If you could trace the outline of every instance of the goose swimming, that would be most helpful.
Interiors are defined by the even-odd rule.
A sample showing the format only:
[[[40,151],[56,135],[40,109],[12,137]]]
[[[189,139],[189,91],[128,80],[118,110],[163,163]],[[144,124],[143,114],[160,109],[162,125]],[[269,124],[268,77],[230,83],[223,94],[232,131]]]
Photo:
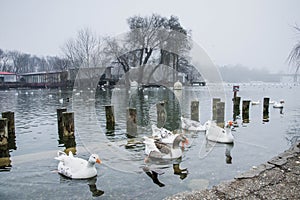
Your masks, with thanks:
[[[201,124],[201,123],[187,118],[181,117],[181,123],[182,129],[188,130],[191,131],[206,131],[206,127],[202,125]]]
[[[154,139],[159,139],[159,140],[168,138],[172,137],[173,139],[174,135],[171,131],[170,131],[164,128],[163,127],[159,128],[154,124],[153,123],[151,127],[152,129],[152,137],[156,138]],[[170,142],[165,142],[168,143],[172,143],[173,141],[173,140]]]
[[[275,102],[273,106],[273,108],[283,108],[283,103],[279,102]]]
[[[165,159],[175,159],[181,157],[183,152],[179,145],[181,141],[183,143],[188,143],[188,141],[186,137],[181,134],[179,134],[174,140],[172,144],[162,143],[164,142],[154,140],[154,139],[146,137],[146,136],[143,137],[144,139],[143,143],[145,144],[145,154],[152,158]]]
[[[251,101],[251,105],[259,105],[260,103],[259,99],[258,101]]]
[[[58,173],[67,177],[74,179],[86,179],[94,177],[97,175],[97,171],[95,167],[95,163],[101,163],[101,159],[100,161],[98,154],[93,154],[90,156],[88,161],[81,158],[74,157],[72,152],[70,151],[68,156],[65,152],[59,151],[57,157],[54,158],[59,161],[60,161],[58,165]]]
[[[234,138],[231,132],[231,127],[233,123],[231,121],[226,125],[225,129],[218,126],[217,125],[215,121],[212,121],[210,120],[205,123],[206,129],[207,127],[206,134],[206,138],[211,141],[222,143],[232,143],[234,142]]]
[[[152,127],[152,136],[154,139],[163,143],[170,144],[172,145],[176,137],[183,134],[175,134],[172,132],[162,127],[163,128],[158,128],[157,126],[153,124]],[[184,144],[182,145],[186,144],[189,142],[181,143]]]

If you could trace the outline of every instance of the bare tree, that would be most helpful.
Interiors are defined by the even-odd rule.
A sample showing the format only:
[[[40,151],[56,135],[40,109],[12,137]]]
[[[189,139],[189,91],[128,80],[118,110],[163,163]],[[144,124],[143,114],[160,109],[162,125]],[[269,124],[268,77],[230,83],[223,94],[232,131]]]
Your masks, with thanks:
[[[115,63],[119,64],[122,68],[124,72],[125,76],[125,85],[128,86],[129,86],[129,72],[130,68],[129,49],[126,43],[121,42],[115,38],[106,37],[104,40],[105,42],[104,54],[106,59],[106,63]]]
[[[70,39],[63,45],[62,50],[67,59],[69,60],[74,68],[78,68],[81,67],[86,68],[97,67],[101,66],[102,62],[101,64],[102,58],[101,60],[102,43],[100,37],[97,37],[90,29],[86,28],[85,28],[78,31],[77,36],[74,40],[74,38]]]
[[[189,32],[181,26],[177,17],[171,16],[169,19],[156,14],[147,17],[135,16],[131,17],[127,20],[130,30],[126,35],[125,38],[106,38],[105,56],[110,57],[111,63],[113,59],[122,66],[125,74],[125,85],[129,82],[128,78],[130,69],[135,69],[130,71],[131,72],[130,77],[138,81],[139,84],[149,81],[154,72],[163,64],[178,70],[179,54],[184,57],[190,49],[189,37]],[[152,69],[152,71],[148,77],[146,80],[144,76],[145,71],[149,72]],[[150,63],[157,66],[153,68],[145,68]]]
[[[157,14],[153,14],[149,17],[144,17],[136,16],[132,17],[127,20],[130,30],[128,37],[128,41],[131,45],[131,49],[135,49],[139,50],[140,54],[139,62],[140,72],[138,82],[141,83],[143,78],[144,69],[153,53],[155,51],[159,50],[160,54],[159,63],[156,68],[153,69],[152,75],[159,65],[164,64],[173,67],[175,72],[178,68],[178,62],[179,54],[183,55],[190,50],[189,36],[189,32],[181,26],[178,17],[172,16],[168,19]],[[151,76],[147,77],[150,78]]]
[[[101,76],[102,68],[104,68],[103,57],[102,53],[103,51],[103,46],[101,38],[97,36],[88,28],[85,28],[78,31],[76,38],[73,38],[69,40],[63,45],[62,50],[66,58],[70,64],[72,68],[81,73],[76,75],[82,79],[89,79],[91,84],[96,81],[91,81],[98,78]],[[78,71],[79,67],[81,69]]]
[[[12,72],[17,73],[24,73],[32,71],[31,66],[29,66],[29,62],[30,54],[20,53],[22,52],[16,51],[9,51],[8,54],[13,64]]]
[[[47,56],[47,62],[49,66],[51,71],[64,71],[68,69],[69,64],[69,60],[68,60],[64,58],[60,58],[56,56]]]
[[[8,53],[4,51],[1,48],[0,51],[0,71],[12,72],[10,71],[12,71],[12,67]]]
[[[299,71],[300,65],[300,41],[299,39],[292,49],[288,57],[288,61],[290,65],[295,65],[295,74],[294,81],[297,81],[297,72]],[[294,27],[298,34],[300,34],[300,29],[296,24]]]

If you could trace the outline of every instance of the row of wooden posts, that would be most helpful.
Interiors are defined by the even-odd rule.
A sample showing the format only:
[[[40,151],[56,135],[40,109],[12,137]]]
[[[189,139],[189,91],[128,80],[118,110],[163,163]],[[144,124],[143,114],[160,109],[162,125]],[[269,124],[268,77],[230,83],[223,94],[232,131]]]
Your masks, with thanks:
[[[225,119],[225,102],[222,102],[220,98],[213,98],[212,103],[212,120],[215,120],[218,126],[224,127]],[[131,134],[135,135],[137,131],[137,122],[136,118],[137,112],[135,108],[128,108],[127,113],[127,133],[131,133]],[[162,101],[156,104],[157,112],[157,127],[163,127],[166,121],[167,117],[165,106],[165,102]],[[106,115],[106,126],[108,130],[114,130],[115,122],[114,112],[114,108],[111,104],[105,107]],[[242,100],[242,117],[243,123],[249,123],[249,118],[250,100]],[[195,121],[199,121],[199,101],[191,101],[190,112],[191,110],[191,119]],[[233,120],[235,123],[237,116],[241,115],[240,114],[240,105],[241,97],[235,96],[233,99]],[[269,99],[267,96],[263,101],[263,121],[269,121]]]
[[[9,140],[15,140],[15,125],[14,112],[9,111],[2,113],[2,118],[0,118],[0,146],[7,145]],[[75,130],[74,119],[74,112],[67,112],[67,108],[58,108],[57,111],[58,133],[64,137],[74,137]],[[222,102],[220,98],[213,98],[212,105],[212,120],[215,120],[219,126],[224,127],[225,106],[225,102]],[[137,112],[135,108],[127,108],[127,133],[134,137],[137,133]],[[157,126],[161,127],[165,124],[167,116],[165,109],[165,102],[162,101],[156,104],[157,112]],[[109,130],[114,130],[115,126],[114,107],[110,105],[105,106],[106,118],[106,128]],[[249,114],[250,100],[242,100],[242,119],[244,123],[249,123]],[[199,101],[192,101],[190,109],[191,109],[191,119],[199,122]],[[233,121],[236,121],[236,116],[240,115],[240,97],[235,96],[233,99]],[[265,97],[263,103],[263,121],[269,121],[269,98]]]
[[[14,141],[16,137],[15,134],[15,119],[14,112],[8,111],[6,112],[2,112],[2,118],[0,118],[0,145],[1,147],[9,144],[9,141]],[[65,137],[74,137],[74,112],[67,112],[67,108],[58,108],[57,111],[58,129],[58,133],[64,136]]]
[[[249,116],[250,100],[243,100],[242,103],[242,119],[243,123],[249,123]],[[240,115],[240,105],[241,97],[235,96],[234,95],[233,102],[233,121],[236,121],[236,117]],[[263,100],[263,120],[264,122],[268,122],[269,120],[269,102],[270,98],[266,97]]]
[[[74,112],[67,112],[67,108],[61,108],[57,109],[58,129],[59,134],[65,137],[74,137]],[[212,103],[212,120],[215,120],[218,126],[224,127],[225,117],[225,102],[222,102],[220,98],[213,98]],[[127,130],[128,135],[133,137],[137,135],[137,112],[136,108],[127,108],[127,120],[126,124]],[[112,105],[105,106],[106,120],[106,129],[110,131],[115,130],[115,125],[114,106]],[[165,106],[166,103],[163,101],[156,104],[157,112],[157,127],[163,127],[166,121],[167,117]],[[249,116],[250,100],[242,100],[242,117],[243,123],[249,123]],[[190,107],[192,120],[199,121],[199,101],[191,101],[191,105]],[[233,121],[236,121],[236,117],[240,115],[240,105],[241,97],[235,96],[233,99]],[[263,120],[267,121],[269,117],[269,98],[264,98],[263,109]]]
[[[137,113],[136,108],[128,108],[127,111],[127,133],[136,134],[137,130]],[[157,112],[157,126],[159,127],[163,127],[166,121],[167,117],[165,106],[166,102],[162,101],[156,104]],[[105,105],[106,117],[106,128],[109,130],[114,130],[115,126],[114,108],[113,105],[107,105],[106,107]],[[199,121],[199,101],[192,101],[191,108],[191,119],[198,121]]]

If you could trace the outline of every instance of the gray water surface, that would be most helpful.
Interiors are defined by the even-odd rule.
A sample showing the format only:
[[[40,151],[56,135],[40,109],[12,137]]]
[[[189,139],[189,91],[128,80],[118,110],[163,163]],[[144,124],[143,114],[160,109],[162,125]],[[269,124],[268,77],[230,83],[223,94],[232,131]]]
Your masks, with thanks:
[[[16,90],[0,91],[0,111],[15,111],[16,138],[15,149],[8,150],[12,167],[0,172],[0,199],[160,199],[179,192],[206,188],[225,180],[232,179],[236,175],[268,160],[290,147],[300,136],[300,124],[299,85],[285,84],[262,83],[260,84],[240,84],[240,90],[238,94],[244,100],[260,100],[261,104],[250,106],[250,123],[242,124],[240,118],[238,128],[233,132],[235,139],[234,145],[218,144],[207,141],[203,133],[185,132],[190,142],[188,146],[184,151],[182,159],[164,163],[145,163],[144,145],[139,143],[128,149],[126,144],[133,139],[126,137],[126,107],[133,107],[137,108],[138,135],[134,138],[135,142],[141,141],[143,135],[151,136],[151,124],[156,122],[156,103],[163,100],[167,101],[166,108],[168,116],[165,127],[172,130],[180,128],[179,115],[190,116],[190,101],[197,99],[200,103],[200,119],[202,123],[211,118],[211,105],[212,99],[207,87],[187,87],[181,92],[177,92],[164,88],[150,88],[140,91],[131,88],[130,93],[124,89],[105,90],[101,89],[92,92],[88,89],[72,91],[60,91],[56,89],[30,90]],[[98,174],[96,178],[88,180],[71,180],[57,174],[56,170],[58,162],[54,158],[58,150],[64,150],[71,147],[76,152],[77,156],[87,159],[91,153],[98,153],[104,164],[97,165]],[[75,113],[75,141],[62,141],[57,132],[56,109],[62,106]],[[269,107],[269,122],[262,122],[262,100],[266,96],[275,101],[285,100],[283,111]],[[115,131],[106,132],[105,110],[103,106],[113,104],[115,108],[116,126]],[[226,96],[225,102],[226,116],[226,121],[232,120],[232,84],[224,84]],[[157,176],[160,184],[154,183],[149,174],[144,171],[145,167],[162,174]],[[174,169],[178,168],[185,169],[180,173]],[[63,105],[58,101],[64,99]]]

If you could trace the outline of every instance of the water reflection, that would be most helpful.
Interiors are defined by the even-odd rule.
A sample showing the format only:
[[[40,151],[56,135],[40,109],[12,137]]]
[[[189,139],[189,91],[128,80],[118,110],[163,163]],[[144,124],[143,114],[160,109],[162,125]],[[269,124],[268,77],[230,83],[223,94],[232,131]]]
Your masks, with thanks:
[[[211,150],[217,146],[215,145],[221,146],[225,146],[225,160],[226,164],[232,164],[232,157],[231,152],[234,146],[234,143],[227,144],[223,144],[207,140],[206,141],[205,149],[206,151],[206,155],[211,151],[213,151]]]
[[[10,171],[11,167],[12,167],[11,163],[9,150],[8,148],[8,144],[4,145],[0,145],[0,171]]]
[[[93,198],[94,197],[98,197],[104,194],[104,191],[102,190],[97,189],[96,182],[97,182],[97,178],[95,177],[93,178],[89,180],[88,179],[88,184],[89,188],[92,193]]]
[[[235,146],[236,151],[232,152],[230,146],[221,144],[216,144],[211,155],[206,156],[205,159],[195,159],[198,154],[200,145],[206,141],[204,135],[199,135],[192,147],[187,149],[182,166],[175,164],[168,164],[167,169],[153,170],[156,174],[150,170],[151,178],[147,173],[142,171],[143,180],[146,188],[151,186],[155,188],[154,192],[159,193],[154,199],[162,199],[171,188],[179,192],[186,189],[181,183],[181,178],[185,177],[184,182],[185,186],[193,179],[208,179],[212,185],[221,180],[231,178],[242,169],[247,169],[257,162],[265,162],[264,160],[282,150],[289,145],[281,135],[287,136],[289,140],[294,141],[299,132],[299,126],[291,126],[299,124],[299,111],[297,101],[292,99],[295,105],[289,104],[286,108],[285,116],[280,118],[273,117],[270,126],[262,126],[262,108],[251,109],[251,124],[241,130],[244,134],[236,134],[238,140]],[[23,176],[23,169],[14,162],[13,156],[32,153],[38,149],[42,151],[51,150],[56,151],[58,138],[53,130],[56,124],[55,109],[60,106],[58,99],[53,90],[49,91],[43,90],[27,99],[24,95],[15,96],[15,103],[4,99],[10,97],[6,94],[0,96],[2,110],[7,110],[11,107],[15,108],[17,115],[16,122],[18,134],[18,152],[13,154],[7,150],[0,154],[4,157],[4,163],[17,166],[9,173],[2,173],[3,184],[12,179],[19,185],[20,180],[26,181],[32,185],[34,178],[39,179],[41,175],[25,171]],[[167,93],[162,89],[149,89],[141,91],[141,95],[133,96],[137,100],[129,106],[137,105],[137,124],[146,128],[138,132],[142,135],[151,135],[150,125],[156,122],[156,103],[161,100],[166,100],[162,94]],[[101,180],[96,184],[81,181],[81,185],[84,191],[89,194],[87,198],[92,198],[93,193],[97,196],[97,190],[102,189],[99,183],[116,186],[122,184],[123,190],[105,189],[105,194],[109,193],[118,195],[127,194],[134,194],[132,185],[124,184],[124,180],[135,180],[136,174],[127,173],[123,174],[114,169],[127,164],[121,156],[117,158],[116,153],[111,154],[106,157],[119,165],[104,169],[106,174],[111,174],[111,177],[122,177],[121,181],[116,179]],[[181,111],[189,117],[189,104],[196,96],[202,104],[201,115],[202,122],[211,117],[211,100],[209,95],[203,95],[203,89],[196,88],[192,89],[181,90],[182,96]],[[117,123],[115,131],[106,133],[106,138],[113,142],[122,140],[124,144],[121,148],[132,147],[125,152],[131,152],[136,151],[138,155],[143,155],[143,145],[133,147],[132,142],[125,137],[126,111],[116,112],[119,118],[123,119]],[[110,90],[101,91],[97,95],[95,103],[97,114],[101,127],[105,127],[105,114],[103,105],[110,104]],[[89,123],[89,117],[86,106],[78,113],[83,121],[87,134],[79,134],[87,141],[91,138],[97,138],[94,127],[90,128]],[[48,164],[38,164],[28,161],[27,167],[41,171],[47,171]],[[69,149],[76,146],[75,141],[66,141],[62,138],[62,148]],[[243,97],[250,96],[256,99],[260,97],[249,87],[245,92]],[[140,166],[140,159],[128,161],[132,164],[130,169],[135,169]],[[71,187],[67,187],[67,192],[71,192],[79,186],[78,182],[72,180]],[[167,106],[168,118],[172,113],[172,102],[168,101]],[[162,189],[155,183],[151,177],[157,178],[159,182],[167,186]],[[252,132],[264,132],[264,140],[257,139],[257,135]],[[279,115],[283,110],[272,108],[270,113]],[[30,194],[31,188],[24,185],[29,197],[34,197],[35,194]],[[194,173],[187,174],[182,171],[187,163],[188,169]],[[125,95],[114,95],[119,99],[119,104],[126,102],[122,100]],[[83,98],[89,96],[80,96],[82,104],[87,103],[91,106],[92,102],[84,102]],[[211,176],[211,172],[216,169],[222,173]],[[153,195],[152,187],[149,192],[145,191],[147,197]],[[54,178],[60,177],[44,175],[42,179]],[[278,91],[271,91],[271,96],[275,98]],[[228,109],[226,116],[232,116],[232,110]],[[10,186],[4,186],[2,191],[9,190]],[[47,98],[50,92],[54,94],[52,98]],[[122,89],[117,91],[119,94],[126,91]],[[42,184],[38,184],[37,189],[43,188]],[[79,150],[81,139],[77,145],[77,150]],[[217,165],[220,160],[225,165]],[[45,183],[51,189],[55,187]],[[127,108],[129,104],[125,104],[123,108]],[[243,140],[245,145],[239,145]],[[4,176],[10,173],[14,176]],[[48,190],[42,190],[48,195]],[[289,131],[282,131],[285,127]],[[266,150],[262,155],[262,148]],[[247,155],[261,155],[257,157]],[[175,180],[170,184],[170,179]],[[172,123],[172,119],[166,123]],[[196,95],[192,96],[194,91]],[[202,171],[198,172],[200,167]],[[9,193],[15,192],[11,190]]]
[[[9,134],[10,137],[3,137],[3,135],[0,136],[0,171],[10,171],[11,167],[12,167],[11,163],[10,154],[10,150],[16,150],[17,148],[16,144],[15,137],[11,137],[13,136]]]
[[[225,155],[226,159],[226,163],[228,164],[232,164],[232,160],[231,151],[234,145],[233,143],[231,144],[226,144]]]
[[[263,120],[261,121],[265,122],[269,122],[269,111],[268,110],[264,110],[263,113]]]
[[[110,103],[114,105],[115,113],[126,113],[128,108],[135,108],[137,116],[136,118],[138,126],[146,127],[154,123],[154,118],[158,118],[156,109],[154,109],[156,104],[160,102],[165,102],[161,110],[163,110],[163,115],[164,119],[156,121],[155,123],[161,123],[161,125],[169,130],[174,130],[180,128],[180,118],[181,114],[179,101],[174,94],[172,90],[164,87],[154,88],[148,87],[146,88],[133,88],[129,90],[115,90],[111,98],[112,98]],[[126,116],[120,116],[116,115],[116,123],[123,124],[125,119],[123,118]],[[120,101],[120,94],[124,100]],[[99,103],[96,107],[101,105]]]
[[[279,112],[282,116],[284,114],[283,111],[283,107],[281,107],[276,109],[279,109]]]
[[[91,179],[79,180],[71,179],[67,177],[60,175],[60,181],[61,185],[63,183],[67,183],[67,184],[71,182],[73,183],[77,183],[79,184],[84,183],[88,185],[89,189],[92,194],[93,197],[98,197],[104,194],[104,191],[97,188],[96,181],[97,183],[97,177],[89,178]]]
[[[283,114],[283,108],[280,108],[280,114]]]
[[[164,174],[164,172],[160,172],[157,170],[152,170],[148,167],[143,167],[143,171],[152,179],[153,183],[157,184],[159,187],[163,187],[166,185],[162,183],[161,183],[158,178],[158,175],[160,175]]]
[[[187,168],[181,169],[180,167],[180,163],[175,163],[177,164],[173,164],[173,168],[174,172],[175,175],[179,175],[180,179],[182,180],[186,178],[188,174],[188,172]]]
[[[152,179],[153,183],[157,184],[159,187],[163,187],[166,185],[159,180],[159,176],[164,174],[165,173],[164,170],[170,168],[171,164],[173,168],[173,174],[177,176],[182,180],[188,177],[188,169],[186,168],[181,168],[180,165],[182,160],[180,158],[173,160],[168,160],[155,158],[147,157],[145,159],[146,166],[143,167],[143,171]],[[153,168],[152,166],[153,164]]]

